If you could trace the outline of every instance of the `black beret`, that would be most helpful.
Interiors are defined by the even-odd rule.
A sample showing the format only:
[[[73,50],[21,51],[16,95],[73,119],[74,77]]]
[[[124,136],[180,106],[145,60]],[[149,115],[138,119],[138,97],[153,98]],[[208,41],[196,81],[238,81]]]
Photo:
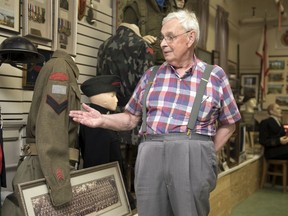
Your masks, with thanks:
[[[116,92],[119,90],[120,86],[120,77],[115,75],[102,75],[89,79],[82,83],[81,88],[82,92],[88,97],[90,97],[98,94],[110,92]]]

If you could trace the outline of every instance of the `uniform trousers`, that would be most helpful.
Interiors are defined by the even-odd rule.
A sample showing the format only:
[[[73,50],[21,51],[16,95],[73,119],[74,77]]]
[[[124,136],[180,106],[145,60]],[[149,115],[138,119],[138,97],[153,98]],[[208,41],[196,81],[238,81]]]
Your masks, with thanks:
[[[197,134],[192,134],[190,137],[183,133],[160,135],[148,135],[139,146],[135,169],[135,189],[137,201],[138,216],[207,216],[210,210],[209,197],[211,191],[215,188],[217,179],[217,162],[216,153],[213,141],[210,137]]]

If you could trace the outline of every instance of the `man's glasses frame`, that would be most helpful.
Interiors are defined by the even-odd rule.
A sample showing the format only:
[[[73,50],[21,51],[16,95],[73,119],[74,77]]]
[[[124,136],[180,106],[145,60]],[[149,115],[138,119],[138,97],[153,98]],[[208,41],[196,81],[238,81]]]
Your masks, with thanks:
[[[165,39],[165,40],[167,43],[171,43],[178,37],[188,33],[192,31],[193,30],[188,30],[190,31],[187,31],[183,33],[176,35],[172,35],[164,36],[162,35],[159,37],[160,43]]]

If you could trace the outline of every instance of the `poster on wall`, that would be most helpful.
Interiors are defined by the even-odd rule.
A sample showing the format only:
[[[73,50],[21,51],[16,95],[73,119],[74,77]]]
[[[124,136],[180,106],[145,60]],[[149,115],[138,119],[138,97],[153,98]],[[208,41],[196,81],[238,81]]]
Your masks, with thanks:
[[[0,0],[0,29],[2,29],[18,33],[20,33],[20,1],[18,0]]]
[[[38,38],[44,40],[52,41],[52,1],[32,0],[24,0],[23,3],[23,36],[29,36]]]
[[[54,24],[55,22],[54,29],[54,44],[53,49],[56,50],[61,50],[66,52],[71,55],[76,56],[77,34],[77,9],[78,11],[77,2],[79,1],[71,0],[55,0],[55,17]]]

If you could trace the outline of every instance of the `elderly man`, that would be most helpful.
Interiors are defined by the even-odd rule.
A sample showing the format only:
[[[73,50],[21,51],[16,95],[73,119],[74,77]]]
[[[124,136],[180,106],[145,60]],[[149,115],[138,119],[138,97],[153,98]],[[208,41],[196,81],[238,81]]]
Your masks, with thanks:
[[[210,77],[206,78],[207,85],[199,103],[194,103],[197,96],[201,78],[206,67],[211,67],[199,59],[194,55],[194,50],[199,39],[199,24],[194,13],[184,10],[170,13],[163,19],[161,33],[161,48],[166,61],[157,69],[155,77],[151,82],[149,77],[155,71],[155,67],[148,69],[139,82],[130,100],[126,106],[124,112],[112,115],[103,115],[83,103],[84,111],[71,111],[70,115],[75,121],[90,127],[99,127],[117,130],[128,130],[136,126],[142,115],[143,121],[139,134],[143,136],[143,140],[138,149],[135,174],[135,188],[137,200],[137,207],[139,216],[170,216],[174,215],[181,216],[207,216],[210,210],[209,199],[209,194],[215,187],[217,179],[217,163],[216,152],[222,148],[235,130],[235,124],[241,118],[226,75],[222,68],[214,64]],[[188,129],[189,116],[197,117],[194,128]],[[197,104],[201,106],[195,114],[191,114],[191,108]],[[144,91],[151,85],[149,92]]]

